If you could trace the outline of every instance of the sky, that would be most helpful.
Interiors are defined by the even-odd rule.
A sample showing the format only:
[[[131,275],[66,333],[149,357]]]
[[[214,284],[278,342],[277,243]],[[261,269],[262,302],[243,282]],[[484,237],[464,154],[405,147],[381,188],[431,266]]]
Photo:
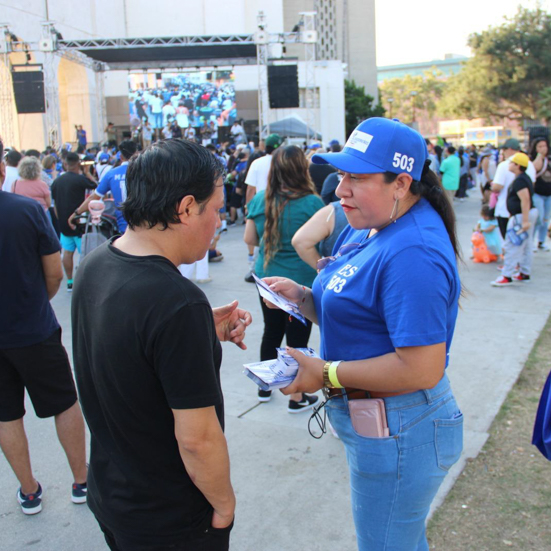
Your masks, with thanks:
[[[503,23],[503,17],[515,15],[520,0],[460,0],[456,2],[433,0],[375,0],[376,7],[377,61],[378,66],[420,62],[443,58],[448,53],[470,56],[470,50],[466,42],[469,35]],[[526,8],[534,8],[538,0],[524,0],[521,4]],[[539,4],[547,11],[551,11],[551,0],[540,0]]]

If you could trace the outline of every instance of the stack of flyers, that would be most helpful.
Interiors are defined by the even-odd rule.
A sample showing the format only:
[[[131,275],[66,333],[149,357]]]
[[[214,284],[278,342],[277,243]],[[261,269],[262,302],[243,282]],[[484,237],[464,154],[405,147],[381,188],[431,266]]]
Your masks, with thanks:
[[[270,289],[270,287],[253,273],[253,277],[255,281],[260,295],[279,308],[285,311],[306,325],[306,320],[300,311],[299,307],[294,303]]]
[[[276,359],[253,363],[244,365],[244,373],[258,385],[263,390],[270,390],[287,387],[295,378],[298,371],[298,362],[288,354],[283,347],[278,350],[278,358]],[[320,358],[312,348],[298,348],[297,350],[310,357]]]
[[[278,358],[279,365],[281,370],[285,375],[290,376],[296,377],[298,369],[298,362],[287,352],[286,348],[277,348]],[[305,355],[309,357],[319,358],[318,354],[311,348],[299,348],[295,349],[301,352]]]

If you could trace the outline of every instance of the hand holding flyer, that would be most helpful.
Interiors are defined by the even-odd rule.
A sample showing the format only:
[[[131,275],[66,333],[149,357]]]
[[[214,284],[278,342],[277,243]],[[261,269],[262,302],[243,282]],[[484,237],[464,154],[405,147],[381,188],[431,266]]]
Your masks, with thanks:
[[[244,374],[251,379],[263,390],[271,390],[286,387],[293,382],[298,372],[299,365],[297,361],[287,353],[285,348],[277,348],[278,357],[275,359],[259,362],[244,365]],[[298,348],[297,350],[310,357],[320,358],[312,348]]]
[[[270,287],[253,273],[253,276],[257,286],[260,295],[267,300],[279,308],[283,310],[300,321],[306,326],[306,320],[300,311],[299,306],[284,297],[270,289]]]

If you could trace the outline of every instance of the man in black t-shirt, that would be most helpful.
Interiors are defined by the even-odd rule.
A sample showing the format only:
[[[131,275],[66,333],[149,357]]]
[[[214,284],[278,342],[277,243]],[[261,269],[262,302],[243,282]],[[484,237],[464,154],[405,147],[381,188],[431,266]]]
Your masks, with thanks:
[[[335,168],[329,165],[318,165],[310,162],[309,167],[309,173],[316,188],[318,194],[321,195],[323,185],[327,177],[331,174],[336,172]]]
[[[124,235],[94,250],[82,262],[76,278],[72,309],[74,366],[82,405],[91,433],[91,452],[88,482],[88,502],[112,551],[150,551],[168,548],[211,551],[227,551],[236,502],[230,480],[228,452],[223,430],[224,424],[223,399],[219,375],[222,353],[219,340],[230,340],[242,348],[245,329],[252,319],[249,313],[237,308],[237,302],[212,310],[204,293],[178,272],[177,265],[192,263],[204,257],[220,221],[219,210],[223,204],[223,167],[218,159],[198,144],[177,139],[156,143],[130,161],[126,177],[127,199],[122,208],[128,227]]]
[[[509,169],[516,177],[508,188],[506,205],[510,216],[507,227],[504,246],[504,264],[501,276],[491,283],[498,287],[510,285],[516,282],[530,281],[533,254],[532,241],[538,213],[533,204],[533,187],[532,180],[526,173],[530,161],[527,155],[522,152],[518,152],[509,159]],[[515,273],[518,265],[520,270]]]
[[[84,174],[81,173],[80,158],[76,153],[68,153],[64,162],[66,171],[54,180],[51,189],[53,199],[61,233],[60,238],[63,254],[63,266],[67,279],[67,290],[72,292],[73,282],[73,258],[75,249],[80,252],[81,238],[79,232],[71,227],[68,222],[69,218],[84,201],[87,191],[96,188],[96,183],[89,172],[88,165],[84,170]]]
[[[38,418],[54,417],[58,436],[66,453],[74,478],[71,498],[74,503],[84,503],[86,499],[86,465],[84,424],[66,351],[61,343],[61,330],[49,301],[57,292],[63,276],[60,255],[60,245],[52,226],[43,209],[37,201],[0,190],[0,288],[3,292],[0,310],[0,445],[21,486],[16,494],[23,513],[32,516],[42,510],[42,487],[34,476],[31,466],[27,439],[23,420],[25,413],[24,399],[26,388]],[[0,188],[6,174],[2,158],[2,145],[0,141]]]

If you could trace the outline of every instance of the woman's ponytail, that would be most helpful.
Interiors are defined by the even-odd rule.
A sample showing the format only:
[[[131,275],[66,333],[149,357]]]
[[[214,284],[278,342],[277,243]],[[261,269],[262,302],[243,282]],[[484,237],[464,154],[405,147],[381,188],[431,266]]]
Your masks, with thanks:
[[[420,181],[413,181],[410,188],[411,194],[426,198],[431,205],[440,216],[444,224],[456,256],[460,257],[459,249],[456,232],[456,219],[453,207],[437,175],[429,168],[430,164],[430,160],[426,160]]]

